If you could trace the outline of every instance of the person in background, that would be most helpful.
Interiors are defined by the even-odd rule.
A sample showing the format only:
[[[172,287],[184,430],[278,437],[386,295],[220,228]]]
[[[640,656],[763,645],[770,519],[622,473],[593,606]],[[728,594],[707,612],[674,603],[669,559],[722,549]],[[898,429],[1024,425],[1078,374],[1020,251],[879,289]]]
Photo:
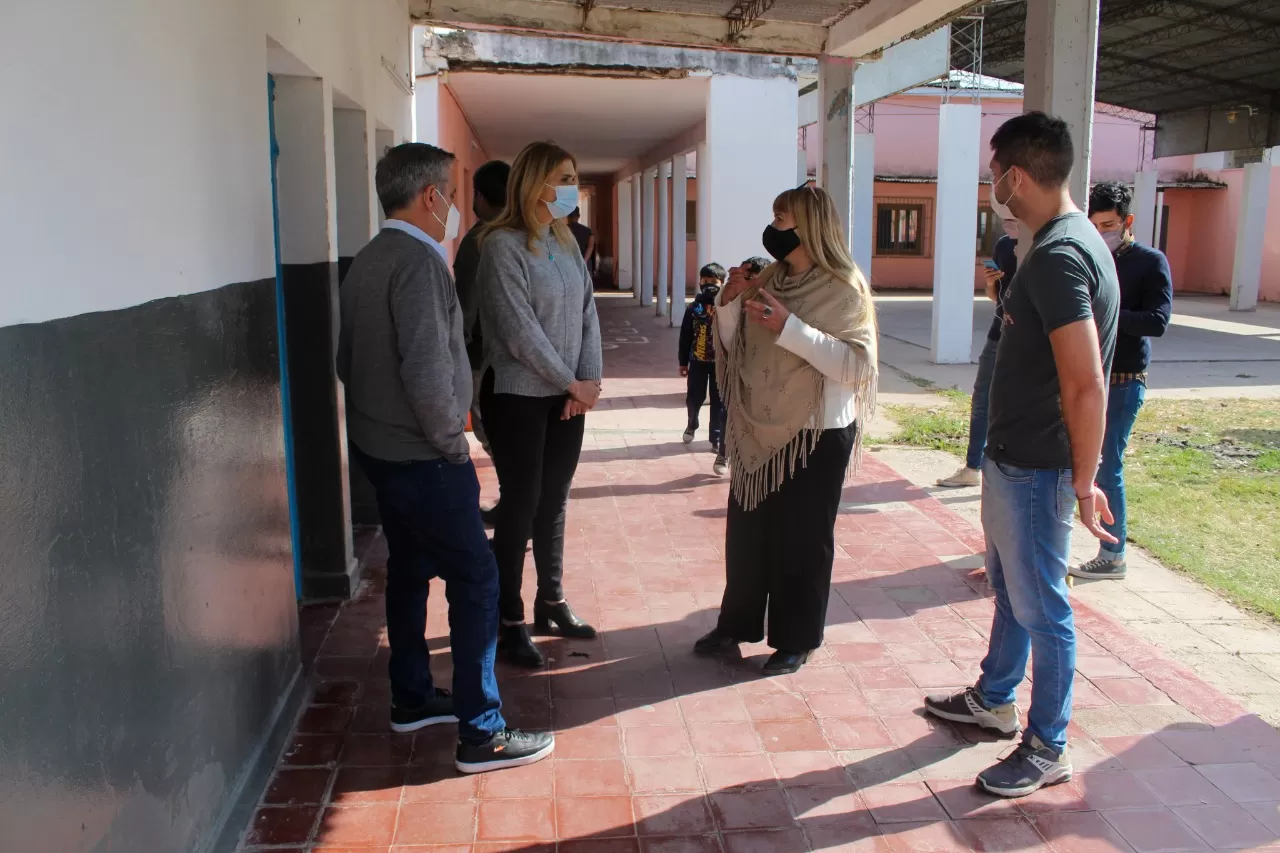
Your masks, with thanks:
[[[595,274],[596,239],[592,230],[581,223],[581,209],[575,209],[568,219],[568,226],[580,249],[588,270]]]
[[[1110,182],[1096,185],[1090,193],[1088,214],[1113,255],[1121,293],[1115,358],[1111,367],[1105,431],[1097,483],[1106,495],[1115,521],[1103,526],[1117,541],[1113,543],[1101,542],[1097,557],[1069,570],[1073,576],[1084,579],[1124,579],[1126,572],[1127,507],[1123,474],[1125,450],[1137,416],[1145,400],[1147,374],[1151,359],[1151,338],[1163,336],[1170,322],[1173,294],[1170,266],[1163,252],[1135,241],[1132,234],[1131,191],[1125,184]]]
[[[824,190],[807,186],[782,193],[774,202],[773,220],[763,233],[763,246],[777,260],[751,281],[742,267],[736,268],[720,294],[715,327],[721,345],[716,366],[728,411],[726,445],[732,476],[726,526],[726,584],[717,626],[694,644],[695,655],[736,656],[739,643],[761,641],[767,628],[769,645],[776,650],[763,667],[766,676],[796,672],[823,641],[835,550],[834,531],[847,470],[860,461],[861,433],[875,409],[878,372],[875,310],[868,282],[850,258],[835,203]]]
[[[726,278],[725,269],[718,264],[712,263],[702,268],[699,275],[699,291],[684,313],[678,345],[679,374],[687,379],[686,399],[688,418],[683,438],[685,444],[692,444],[699,426],[700,412],[710,391],[711,406],[709,436],[713,451],[718,455],[714,467],[717,476],[723,474],[727,464],[723,455],[722,438],[724,411],[715,374],[715,350],[713,326],[716,298]]]
[[[458,722],[457,770],[472,773],[533,763],[553,752],[554,737],[507,728],[493,669],[498,630],[498,570],[479,515],[479,483],[465,433],[466,412],[472,398],[471,373],[464,345],[463,314],[441,243],[456,238],[460,219],[450,178],[454,155],[424,143],[409,143],[392,148],[376,165],[375,187],[387,219],[382,231],[359,252],[340,287],[340,335],[335,368],[345,387],[347,420],[354,455],[374,486],[388,548],[386,605],[391,691],[390,727],[401,734],[441,723]],[[429,582],[434,576],[444,580],[448,600],[454,695],[434,685],[425,635]]]
[[[1006,234],[998,239],[992,251],[992,258],[995,268],[984,266],[986,296],[995,303],[995,315],[978,363],[978,369],[972,393],[968,444],[965,463],[956,473],[937,481],[937,485],[950,488],[973,487],[980,485],[982,464],[987,435],[987,411],[990,386],[1003,319],[1003,296],[1017,269],[1016,248],[1018,244],[1018,224],[1007,209],[997,210],[992,208],[1001,217]]]
[[[992,206],[1009,208],[1032,242],[1004,296],[1004,320],[990,393],[990,424],[982,480],[982,521],[987,544],[986,575],[996,603],[988,650],[976,685],[954,693],[926,696],[925,711],[939,718],[1014,735],[1023,730],[1014,696],[1032,658],[1032,687],[1027,729],[1018,747],[976,778],[980,788],[1002,797],[1021,797],[1071,778],[1073,771],[1067,748],[1076,655],[1076,633],[1066,580],[1075,505],[1083,523],[1098,539],[1111,539],[1098,519],[1111,520],[1105,496],[1095,485],[1105,423],[1107,380],[1115,348],[1119,287],[1110,253],[1095,228],[1071,200],[1068,183],[1075,155],[1068,127],[1064,120],[1034,111],[1007,120],[991,138]]]
[[[505,202],[506,188],[510,167],[506,162],[495,160],[484,164],[473,174],[473,197],[472,210],[478,220],[459,243],[454,262],[454,272],[459,301],[463,312],[464,337],[473,378],[474,394],[470,409],[473,432],[486,452],[491,454],[479,407],[479,390],[484,353],[482,331],[479,320],[480,293],[477,277],[480,256],[479,237],[484,227],[501,213]],[[480,511],[487,526],[492,526],[496,518],[497,507]]]
[[[492,544],[500,572],[501,649],[515,664],[536,669],[546,662],[528,632],[521,592],[526,547],[531,538],[538,582],[534,611],[535,627],[546,633],[553,623],[564,637],[592,638],[597,631],[578,617],[565,599],[562,581],[565,521],[570,489],[584,438],[586,412],[595,406],[601,393],[602,345],[590,276],[565,221],[579,203],[576,160],[561,147],[541,142],[528,145],[513,162],[504,212],[483,232],[479,275],[487,367],[482,381],[481,406],[487,426],[502,495]]]

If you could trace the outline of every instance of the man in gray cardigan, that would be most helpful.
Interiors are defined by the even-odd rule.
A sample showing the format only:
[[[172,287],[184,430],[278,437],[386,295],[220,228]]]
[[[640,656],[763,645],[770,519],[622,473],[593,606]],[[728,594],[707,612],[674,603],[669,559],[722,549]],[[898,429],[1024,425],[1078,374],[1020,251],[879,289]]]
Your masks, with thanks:
[[[552,736],[509,729],[503,719],[494,668],[498,623],[498,575],[479,512],[479,485],[465,433],[465,420],[472,398],[472,375],[464,343],[461,309],[441,241],[457,237],[459,214],[453,203],[452,154],[426,144],[410,143],[392,148],[376,166],[376,190],[388,219],[382,231],[357,255],[340,289],[341,322],[336,370],[346,387],[346,410],[353,453],[375,488],[389,550],[386,602],[392,696],[391,729],[408,733],[433,724],[458,721],[459,739],[455,763],[461,772],[478,772],[532,763],[549,755],[555,746]],[[434,576],[446,582],[456,695],[434,686],[425,634],[428,584]]]

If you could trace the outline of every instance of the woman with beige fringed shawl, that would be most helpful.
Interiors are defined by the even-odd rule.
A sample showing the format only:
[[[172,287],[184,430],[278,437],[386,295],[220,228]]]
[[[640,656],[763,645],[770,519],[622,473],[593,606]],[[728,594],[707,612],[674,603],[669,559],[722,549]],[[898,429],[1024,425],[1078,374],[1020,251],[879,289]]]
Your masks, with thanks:
[[[734,270],[720,295],[715,323],[723,354],[718,361],[719,383],[728,413],[725,441],[732,475],[726,537],[726,585],[717,627],[694,645],[696,654],[737,655],[739,643],[764,640],[767,613],[768,643],[775,651],[763,668],[768,675],[796,672],[822,643],[834,556],[834,527],[847,472],[858,465],[863,427],[874,411],[877,386],[877,328],[870,288],[850,257],[834,203],[823,190],[806,186],[785,192],[775,200],[773,222],[764,232],[763,245],[777,261],[749,282],[741,268]]]

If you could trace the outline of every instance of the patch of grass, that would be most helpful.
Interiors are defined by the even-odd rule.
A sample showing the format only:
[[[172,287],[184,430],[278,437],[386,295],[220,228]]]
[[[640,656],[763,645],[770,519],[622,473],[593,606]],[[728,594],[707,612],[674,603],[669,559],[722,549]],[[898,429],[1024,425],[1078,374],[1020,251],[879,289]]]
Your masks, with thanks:
[[[1125,471],[1127,487],[1130,540],[1148,549],[1164,564],[1187,573],[1239,605],[1280,619],[1280,403],[1274,400],[1151,400],[1143,407],[1131,438]],[[889,416],[900,426],[891,443],[944,450],[963,457],[968,439],[969,397],[961,391],[938,391],[944,401],[931,406],[887,406]]]
[[[1280,619],[1280,404],[1273,400],[1149,400],[1140,414],[1131,439],[1126,464],[1130,539],[1150,550],[1161,562],[1185,571],[1237,603]]]

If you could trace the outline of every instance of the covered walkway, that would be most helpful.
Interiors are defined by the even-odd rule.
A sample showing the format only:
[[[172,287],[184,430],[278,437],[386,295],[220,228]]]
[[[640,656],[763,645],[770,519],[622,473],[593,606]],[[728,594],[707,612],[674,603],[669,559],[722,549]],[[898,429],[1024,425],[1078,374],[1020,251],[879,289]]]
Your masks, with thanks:
[[[478,778],[461,778],[451,769],[453,732],[449,726],[408,737],[388,734],[380,541],[366,545],[366,580],[353,601],[305,609],[303,632],[314,691],[243,842],[241,851],[517,851],[686,853],[837,850],[1208,850],[1265,846],[1280,839],[1280,734],[1176,662],[1085,603],[1075,602],[1081,636],[1072,743],[1077,780],[1018,803],[990,801],[975,792],[971,777],[1009,747],[1008,742],[968,742],[965,733],[918,715],[923,691],[971,683],[984,648],[992,608],[983,581],[980,532],[869,453],[861,475],[846,491],[826,645],[798,675],[770,680],[758,676],[766,648],[745,648],[743,664],[726,666],[692,657],[691,642],[711,625],[720,600],[726,483],[711,476],[708,447],[682,445],[683,385],[675,373],[673,330],[622,296],[600,299],[606,343],[606,402],[593,414],[571,504],[566,583],[573,605],[604,630],[596,642],[542,641],[552,665],[542,672],[500,671],[506,711],[515,725],[554,728],[560,736],[554,761]],[[437,652],[437,676],[447,677],[448,651],[443,595],[432,596],[428,633]],[[481,469],[487,500],[497,498],[492,467]]]

